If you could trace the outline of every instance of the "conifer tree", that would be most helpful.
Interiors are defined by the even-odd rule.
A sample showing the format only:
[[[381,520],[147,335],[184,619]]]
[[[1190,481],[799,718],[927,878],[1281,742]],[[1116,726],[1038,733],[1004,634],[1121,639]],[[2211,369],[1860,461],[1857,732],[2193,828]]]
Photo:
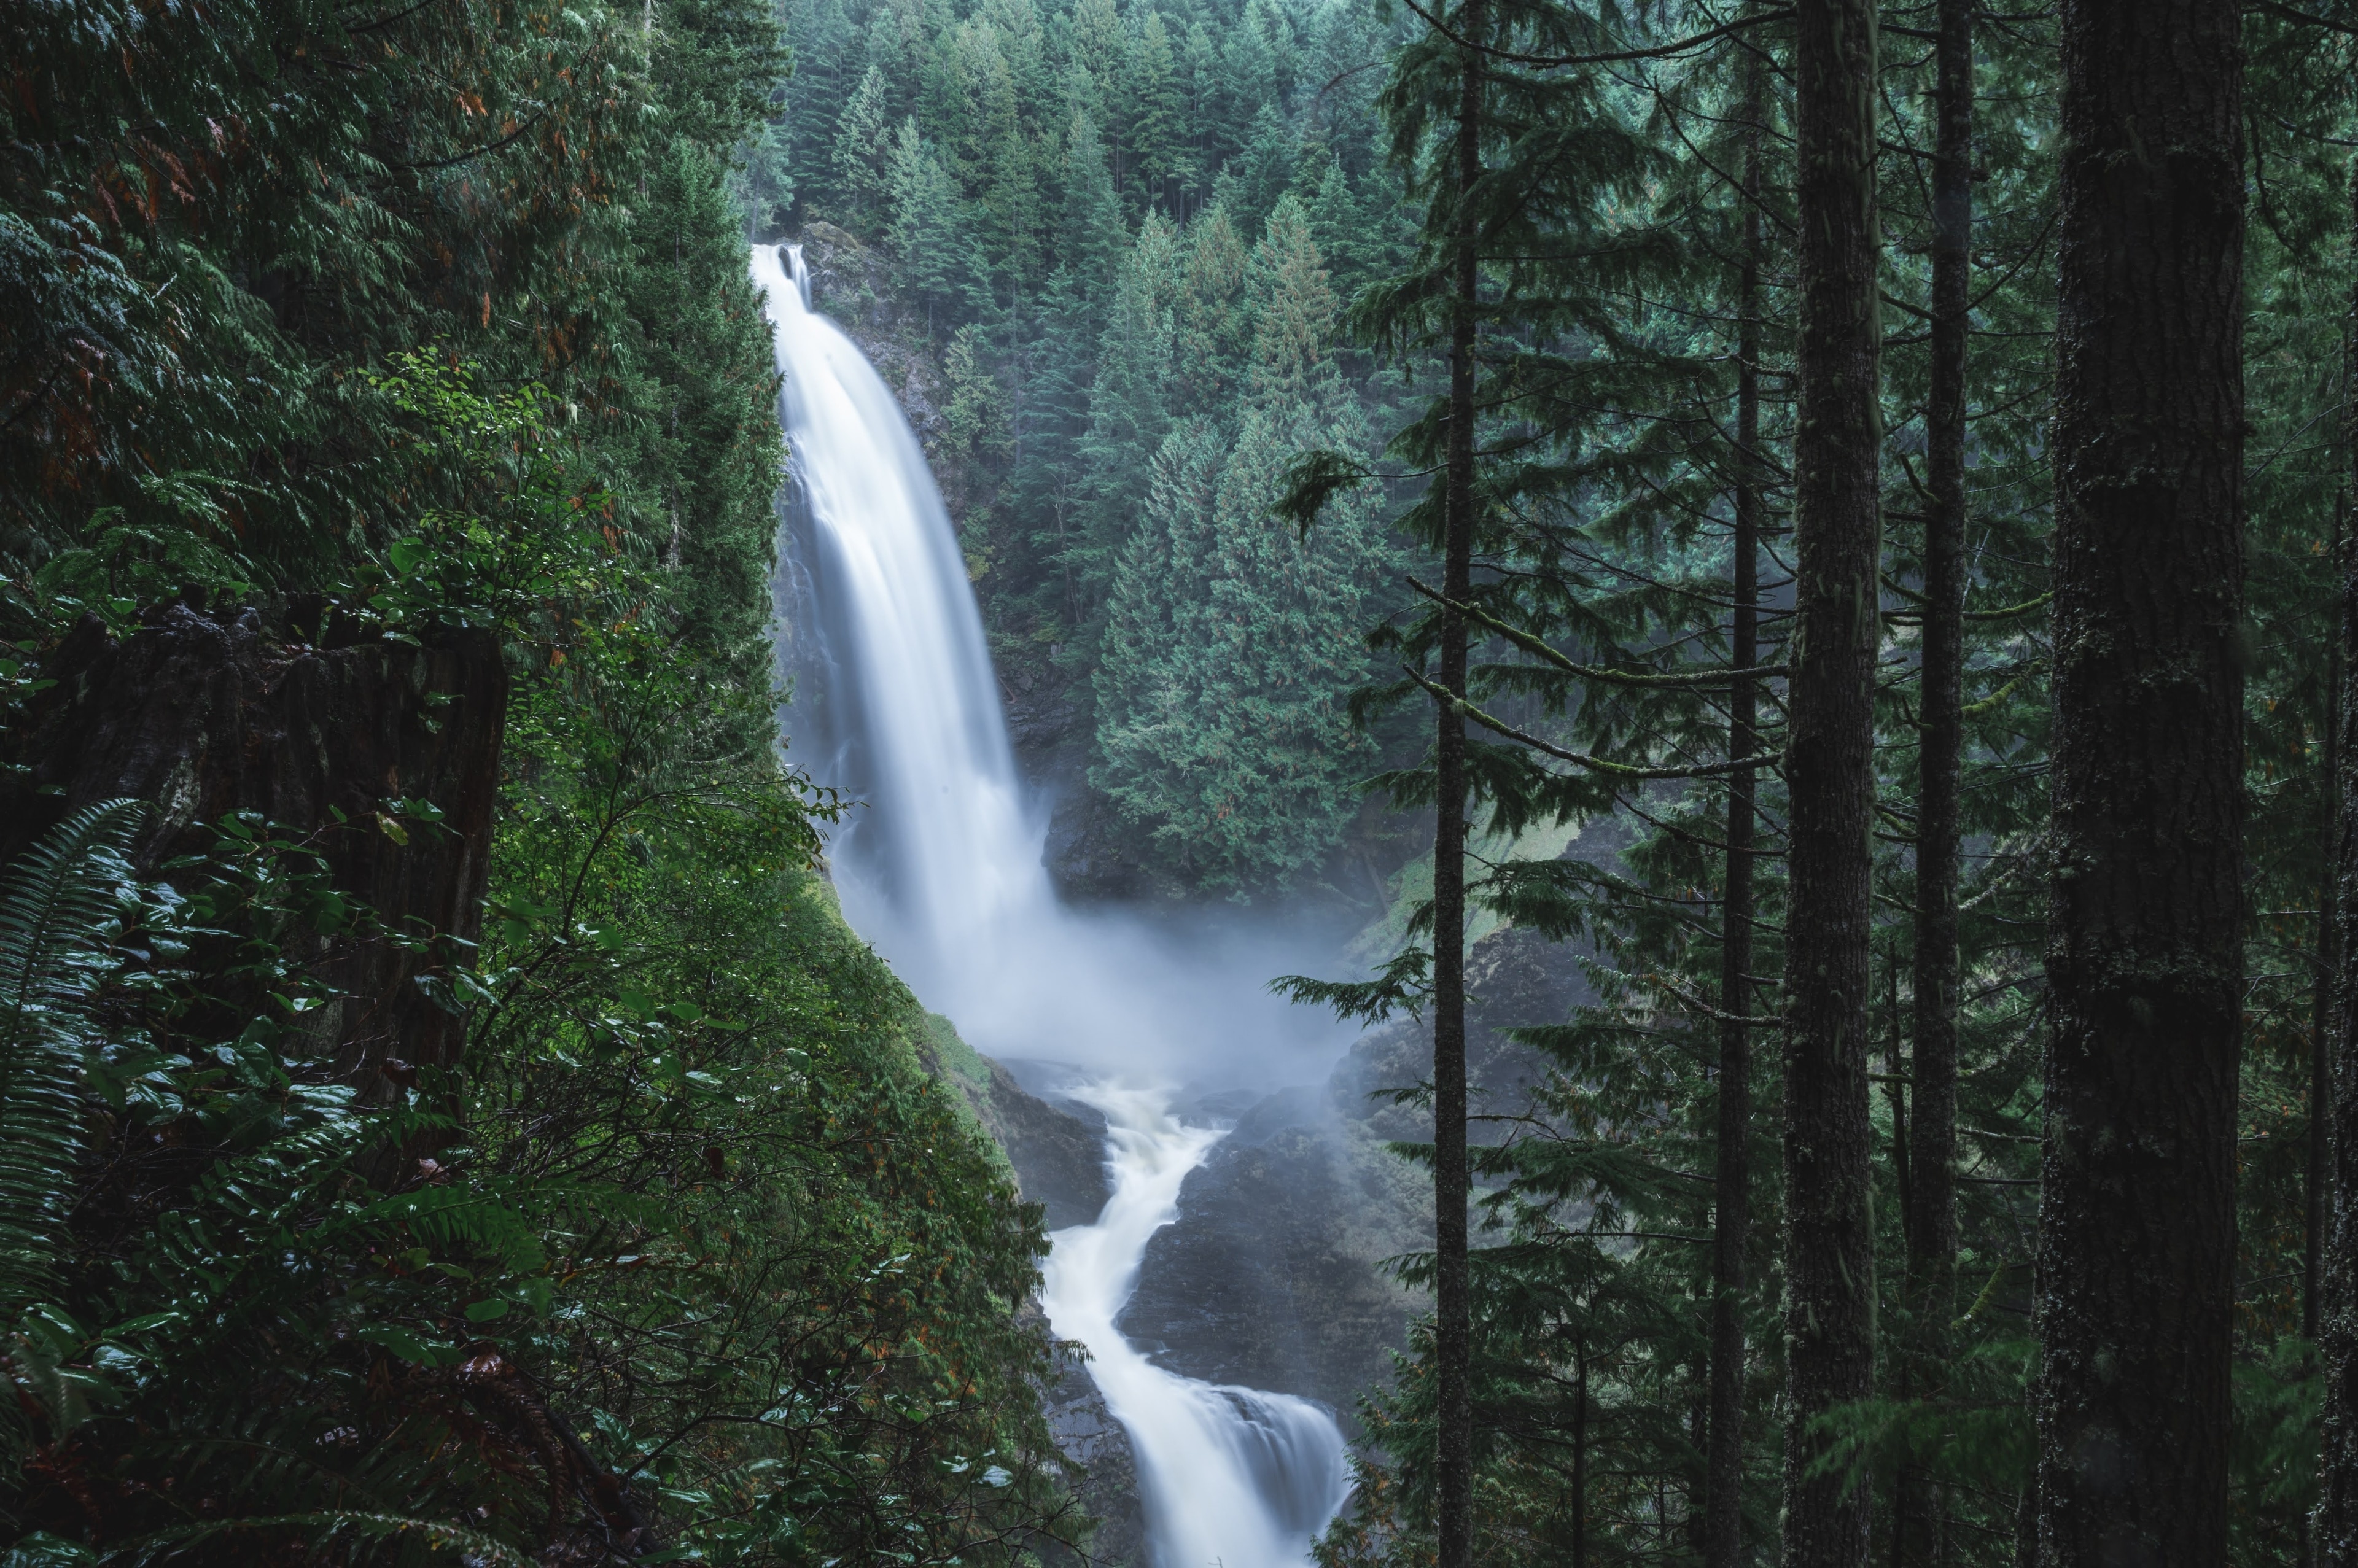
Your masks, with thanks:
[[[2341,679],[2333,717],[2336,742],[2331,754],[2332,858],[2320,941],[2322,993],[2331,1011],[2318,1025],[2313,1047],[2326,1057],[2324,1075],[2312,1072],[2311,1103],[2328,1108],[2322,1119],[2312,1109],[2310,1161],[2325,1189],[2311,1200],[2317,1236],[2321,1401],[2319,1501],[2312,1525],[2318,1568],[2358,1568],[2358,982],[2351,976],[2351,925],[2358,916],[2358,531],[2344,525],[2336,540],[2335,651]],[[2345,390],[2342,436],[2345,484],[2358,484],[2358,400]],[[2344,387],[2358,374],[2358,277],[2349,281],[2349,313],[2342,342]],[[2351,254],[2358,257],[2358,157],[2345,174]]]
[[[2231,1345],[2235,1263],[2236,1105],[2243,1000],[2243,114],[2237,7],[2213,0],[2141,5],[2078,0],[2064,9],[2059,365],[2056,401],[2055,876],[2047,965],[2052,1021],[2039,1257],[2040,1361],[2039,1509],[2041,1555],[2059,1563],[2137,1556],[2220,1562],[2226,1549]]]
[[[1874,675],[1880,641],[1880,351],[1876,199],[1877,52],[1875,7],[1860,0],[1804,0],[1794,15],[1801,316],[1798,329],[1799,420],[1793,450],[1795,623],[1790,647],[1785,773],[1789,799],[1784,1102],[1788,1415],[1784,1560],[1792,1568],[1863,1568],[1868,1545],[1869,1498],[1847,1473],[1821,1463],[1828,1444],[1815,1424],[1836,1408],[1870,1394],[1876,1314],[1868,1099]]]
[[[1729,776],[1726,805],[1715,1121],[1711,1334],[1703,1543],[1707,1568],[1736,1568],[1744,1562],[1743,1480],[1747,1346],[1745,1294],[1751,1238],[1752,1016],[1757,1006],[1754,849],[1758,825],[1758,773],[1741,765]],[[1740,672],[1759,663],[1758,567],[1767,486],[1762,458],[1761,378],[1764,248],[1762,146],[1767,112],[1763,67],[1757,54],[1747,54],[1737,110],[1741,125],[1740,247],[1736,294],[1736,411],[1734,426],[1729,664]],[[1759,754],[1757,683],[1741,674],[1733,678],[1729,697],[1727,755],[1733,762]]]
[[[1065,25],[1066,59],[1073,73],[1067,80],[1079,85],[1077,92],[1068,86],[1069,105],[1087,112],[1103,133],[1114,133],[1117,139],[1110,150],[1118,178],[1121,157],[1116,124],[1117,95],[1126,77],[1130,38],[1112,0],[1076,0]]]
[[[1148,212],[1122,261],[1089,394],[1089,430],[1082,444],[1089,486],[1087,558],[1080,564],[1085,595],[1093,606],[1102,601],[1110,589],[1114,563],[1146,507],[1153,463],[1171,426],[1178,235],[1159,212]]]
[[[891,193],[890,158],[894,141],[884,73],[879,66],[871,64],[847,103],[838,122],[833,150],[833,162],[842,214],[856,229],[871,226],[881,217]]]
[[[1349,721],[1347,697],[1368,675],[1358,632],[1390,556],[1374,507],[1362,497],[1346,502],[1318,529],[1297,533],[1271,518],[1292,455],[1309,447],[1360,449],[1363,430],[1329,352],[1336,305],[1298,201],[1282,200],[1254,254],[1250,288],[1255,332],[1241,414],[1232,440],[1201,417],[1177,426],[1156,458],[1145,522],[1123,549],[1109,612],[1105,658],[1097,676],[1101,760],[1091,777],[1134,820],[1150,828],[1163,857],[1206,886],[1241,894],[1261,892],[1303,874],[1332,849],[1352,808],[1353,785],[1367,762],[1367,741]]]
[[[1273,210],[1279,198],[1293,187],[1295,178],[1293,140],[1284,119],[1274,104],[1265,103],[1253,118],[1251,135],[1234,165],[1233,173],[1224,171],[1223,194],[1234,220],[1249,232],[1257,228]]]
[[[1958,966],[1957,912],[1966,535],[1967,345],[1972,264],[1973,16],[1970,0],[1941,0],[1937,14],[1937,124],[1932,177],[1931,371],[1926,421],[1929,500],[1925,518],[1920,753],[1913,962],[1913,1052],[1907,1134],[1909,1152],[1904,1227],[1909,1325],[1901,1390],[1938,1384],[1954,1307],[1957,1231],[1954,1195]],[[1894,1526],[1904,1563],[1930,1562],[1937,1536],[1931,1478],[1909,1466],[1898,1477]]]
[[[1460,706],[1467,693],[1469,634],[1461,607],[1469,598],[1477,520],[1476,361],[1480,307],[1480,232],[1476,193],[1484,175],[1484,48],[1488,31],[1486,0],[1465,0],[1457,12],[1455,110],[1448,142],[1446,222],[1448,371],[1441,589],[1435,697],[1433,993],[1435,1350],[1436,1533],[1439,1568],[1471,1568],[1475,1556],[1474,1429],[1467,1125],[1468,1105],[1465,963],[1466,813],[1469,807],[1466,723]]]
[[[1130,137],[1137,206],[1157,206],[1167,213],[1178,213],[1181,193],[1194,182],[1195,166],[1187,142],[1186,107],[1178,63],[1163,14],[1150,9],[1141,27],[1133,59],[1131,118]]]
[[[1096,120],[1085,108],[1076,106],[1065,132],[1064,199],[1058,252],[1084,290],[1094,296],[1112,281],[1127,238],[1106,149]]]
[[[973,261],[965,243],[956,190],[920,132],[914,115],[905,118],[894,141],[890,170],[891,218],[887,236],[900,258],[900,282],[925,307],[928,336],[932,335],[936,310],[946,307],[970,284]]]
[[[2319,1501],[2312,1526],[2318,1568],[2358,1568],[2358,979],[2351,975],[2351,925],[2358,917],[2358,535],[2346,525],[2336,542],[2335,649],[2342,676],[2334,718],[2338,733],[2331,781],[2333,856],[2325,903],[2334,915],[2319,944],[2331,1018],[2317,1027],[2329,1060],[2322,1083],[2312,1074],[2312,1107],[2322,1098],[2329,1114],[2312,1118],[2310,1138],[2326,1148],[2311,1151],[2311,1162],[2330,1170],[2330,1189],[2313,1202],[2322,1210],[2312,1222],[2322,1231],[2319,1323],[2321,1392]],[[2358,399],[2346,393],[2342,428],[2346,483],[2358,485]],[[2348,283],[2350,316],[2342,344],[2345,388],[2358,376],[2358,277]],[[2358,257],[2358,157],[2346,174],[2352,254]]]

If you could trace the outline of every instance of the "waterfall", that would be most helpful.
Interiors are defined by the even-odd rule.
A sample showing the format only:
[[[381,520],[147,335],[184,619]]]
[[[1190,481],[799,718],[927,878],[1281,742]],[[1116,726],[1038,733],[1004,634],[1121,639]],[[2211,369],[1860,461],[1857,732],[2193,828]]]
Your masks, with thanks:
[[[1107,1116],[1113,1192],[1097,1224],[1056,1232],[1044,1272],[1044,1303],[1055,1332],[1090,1346],[1092,1375],[1114,1414],[1131,1434],[1162,1563],[1168,1568],[1220,1563],[1238,1568],[1302,1563],[1311,1540],[1332,1518],[1347,1488],[1342,1447],[1330,1416],[1301,1399],[1181,1378],[1157,1366],[1120,1334],[1116,1321],[1130,1296],[1146,1244],[1155,1231],[1176,1217],[1180,1186],[1221,1134],[1184,1125],[1169,1114],[1166,1097],[1158,1091],[1097,1083],[1075,1092]]]
[[[863,803],[829,846],[846,915],[968,1039],[1002,1054],[1061,1055],[1097,1073],[1076,1095],[1106,1114],[1113,1195],[1097,1223],[1055,1233],[1043,1301],[1055,1332],[1087,1347],[1092,1376],[1133,1441],[1157,1568],[1280,1568],[1297,1563],[1347,1494],[1341,1434],[1328,1413],[1299,1399],[1184,1379],[1154,1365],[1119,1329],[1151,1236],[1177,1217],[1181,1184],[1221,1135],[1174,1118],[1165,1074],[1223,1061],[1270,1069],[1306,1039],[1301,1015],[1273,1004],[1233,960],[1227,987],[1201,961],[1174,962],[1156,930],[1114,915],[1081,915],[1059,904],[1041,863],[1044,829],[1014,763],[987,641],[956,536],[921,449],[890,390],[852,341],[814,308],[799,247],[754,247],[752,271],[768,298],[791,461],[780,607],[795,651],[796,741],[816,741],[817,772]]]
[[[891,925],[898,958],[947,958],[1009,924],[1041,917],[1055,903],[1040,860],[1040,831],[1027,821],[980,619],[941,497],[895,399],[855,344],[808,304],[808,282],[797,247],[789,250],[792,277],[784,275],[775,249],[755,249],[755,278],[768,290],[797,503],[817,539],[818,589],[836,612],[825,636],[838,689],[827,694],[839,764],[854,774],[865,814],[838,847],[856,924]]]

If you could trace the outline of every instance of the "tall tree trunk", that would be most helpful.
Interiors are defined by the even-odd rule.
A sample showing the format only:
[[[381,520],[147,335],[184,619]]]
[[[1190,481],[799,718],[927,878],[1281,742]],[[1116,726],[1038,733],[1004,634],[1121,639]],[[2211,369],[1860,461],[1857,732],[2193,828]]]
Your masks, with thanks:
[[[1751,1036],[1745,1020],[1753,1012],[1753,870],[1757,780],[1753,768],[1742,767],[1730,775],[1727,806],[1714,1182],[1714,1283],[1704,1552],[1707,1568],[1739,1568],[1744,1560],[1742,1523],[1743,1420],[1746,1375],[1745,1292],[1750,1211]],[[1732,666],[1742,671],[1758,664],[1758,560],[1762,501],[1759,375],[1763,225],[1760,215],[1763,74],[1756,51],[1745,60],[1744,227],[1739,276],[1731,636]],[[1738,676],[1730,692],[1729,757],[1757,755],[1757,695],[1752,678]]]
[[[2243,214],[2241,57],[2234,0],[2068,0],[2063,8],[2058,379],[2052,441],[2056,482],[2054,858],[2047,959],[2050,1017],[2038,1271],[2039,1500],[2042,1555],[2056,1563],[2222,1563],[2225,1556],[2242,952]]]
[[[2350,945],[2345,922],[2337,923],[2338,945],[2328,950],[2334,983],[2329,1116],[2324,1129],[2331,1157],[2331,1201],[2324,1206],[2325,1249],[2320,1336],[2324,1382],[2320,1504],[2315,1519],[2315,1560],[2320,1568],[2358,1568],[2358,1204],[2346,1200],[2358,1191],[2358,979],[2349,973]],[[2339,664],[2342,675],[2336,730],[2348,741],[2337,748],[2335,794],[2338,820],[2334,903],[2342,912],[2358,912],[2358,528],[2344,527],[2340,543]],[[2358,501],[2358,286],[2353,286],[2350,319],[2345,329],[2343,438],[2353,499]],[[2351,165],[2351,247],[2358,259],[2358,157]]]
[[[1790,891],[1786,946],[1787,1037],[1784,1061],[1788,1384],[1785,1561],[1794,1568],[1848,1568],[1866,1561],[1869,1497],[1840,1472],[1816,1473],[1827,1440],[1812,1424],[1833,1406],[1865,1398],[1871,1390],[1875,1327],[1868,1080],[1873,675],[1879,639],[1879,335],[1876,184],[1877,16],[1872,0],[1801,0],[1795,16],[1800,287],[1799,423],[1795,444],[1795,629],[1789,663]]]
[[[2309,1149],[2305,1173],[2302,1336],[2314,1342],[2319,1336],[2324,1308],[2323,1253],[2335,1195],[2332,1178],[2331,1091],[2335,1021],[2333,1003],[2341,946],[2341,906],[2333,868],[2338,864],[2340,713],[2343,673],[2339,635],[2329,652],[2321,754],[2327,802],[2320,849],[2324,872],[2320,892],[2316,966],[2312,996],[2309,1099]],[[2336,512],[2331,557],[2338,568],[2344,548],[2344,498]]]
[[[1434,842],[1433,1029],[1438,1568],[1470,1568],[1474,1551],[1467,1121],[1464,949],[1466,774],[1465,720],[1454,704],[1436,707],[1436,815]],[[1461,49],[1451,312],[1450,400],[1445,466],[1444,595],[1439,682],[1454,698],[1465,697],[1468,654],[1466,624],[1455,607],[1468,600],[1475,519],[1475,401],[1478,238],[1472,192],[1481,175],[1482,57],[1475,47]],[[1467,0],[1459,12],[1460,37],[1479,42],[1485,28],[1485,0]]]
[[[1913,965],[1912,1141],[1906,1224],[1910,1342],[1902,1365],[1909,1393],[1923,1395],[1941,1382],[1954,1303],[1957,1238],[1954,1173],[1957,1054],[1959,803],[1962,759],[1968,307],[1970,280],[1973,0],[1939,0],[1936,47],[1938,111],[1932,182],[1931,365],[1927,426],[1931,501],[1924,540],[1917,881]],[[1934,1556],[1937,1527],[1930,1506],[1938,1495],[1930,1476],[1911,1466],[1901,1488],[1909,1504],[1896,1520],[1903,1563],[1928,1563]]]
[[[424,643],[358,638],[341,626],[319,647],[317,622],[282,642],[268,635],[256,611],[228,607],[211,613],[186,602],[156,607],[121,641],[87,615],[42,664],[48,682],[1,741],[0,865],[15,859],[70,812],[124,795],[154,803],[134,860],[145,874],[213,848],[215,827],[233,812],[251,811],[319,851],[336,889],[375,913],[383,932],[358,925],[288,943],[304,945],[335,1000],[303,1021],[314,1044],[332,1044],[339,1074],[368,1105],[395,1101],[413,1070],[455,1068],[465,1041],[465,1018],[434,1000],[479,940],[510,684],[496,638],[481,631],[433,637]],[[390,800],[427,801],[442,813],[439,829],[382,830]],[[238,996],[235,1005],[266,1006],[266,998]]]
[[[2336,1022],[2334,1000],[2341,953],[2341,905],[2336,871],[2339,860],[2339,751],[2342,673],[2342,651],[2338,622],[2328,657],[2321,772],[2326,781],[2321,862],[2325,869],[2320,892],[2309,1047],[2308,1141],[2303,1199],[2302,1337],[2318,1344],[2325,1311],[2323,1256],[2336,1195],[2332,1174],[2332,1081]],[[2318,1563],[2312,1520],[2304,1518],[2299,1530],[2299,1559],[2306,1568]],[[2344,497],[2337,503],[2331,556],[2338,569],[2344,548]]]
[[[1575,1346],[1574,1411],[1573,1423],[1573,1545],[1571,1568],[1587,1568],[1588,1441],[1586,1429],[1588,1410],[1588,1361],[1584,1348]]]

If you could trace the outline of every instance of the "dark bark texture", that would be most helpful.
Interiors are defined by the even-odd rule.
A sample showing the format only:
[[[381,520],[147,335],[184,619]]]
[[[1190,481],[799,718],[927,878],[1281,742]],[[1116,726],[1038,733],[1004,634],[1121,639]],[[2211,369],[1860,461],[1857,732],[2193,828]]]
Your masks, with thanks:
[[[24,769],[0,784],[0,862],[15,858],[68,813],[106,798],[138,797],[156,808],[135,855],[146,873],[212,845],[211,828],[233,812],[253,811],[324,854],[335,887],[371,906],[384,932],[426,940],[397,945],[380,935],[335,939],[319,954],[319,973],[341,1000],[314,1016],[319,1037],[365,1100],[385,1101],[397,1091],[386,1072],[457,1064],[464,1023],[416,982],[463,960],[479,935],[509,683],[498,645],[488,633],[463,633],[437,647],[371,640],[329,650],[271,643],[251,610],[218,619],[178,603],[150,613],[144,628],[119,642],[87,617],[45,661],[42,674],[58,684],[36,697],[7,736],[8,760]],[[404,844],[378,820],[392,801],[427,800],[442,811],[442,823],[395,822]]]
[[[2041,1558],[2060,1564],[2210,1564],[2225,1561],[2237,1076],[2242,982],[2243,180],[2239,8],[2229,0],[2072,0],[2061,9],[2064,72],[2055,425],[2053,868],[2047,957],[2050,1015],[2036,1309],[2042,1369],[2037,1394]]]
[[[1784,1561],[1794,1568],[1843,1568],[1866,1561],[1869,1516],[1868,1490],[1840,1473],[1813,1474],[1827,1440],[1810,1427],[1823,1411],[1870,1393],[1874,1357],[1875,1295],[1871,1217],[1869,881],[1873,812],[1872,687],[1879,637],[1879,324],[1876,191],[1877,13],[1869,0],[1803,0],[1795,12],[1800,287],[1798,425],[1795,442],[1795,617],[1789,691],[1790,891],[1786,949],[1787,1034],[1784,1063],[1788,1388]]]
[[[1940,0],[1935,53],[1939,99],[1932,178],[1931,372],[1927,419],[1929,500],[1924,536],[1916,904],[1913,936],[1912,1121],[1905,1195],[1909,1327],[1901,1370],[1902,1392],[1922,1396],[1942,1386],[1954,1298],[1957,1238],[1954,1168],[1957,1077],[1958,896],[1966,507],[1965,475],[1973,110],[1972,0]],[[1931,1563],[1936,1551],[1938,1492],[1931,1477],[1912,1465],[1900,1479],[1897,1556],[1907,1565]]]
[[[2319,1332],[2324,1386],[2321,1424],[2320,1498],[2314,1522],[2314,1560],[2320,1568],[2358,1568],[2358,1205],[2347,1200],[2358,1191],[2358,977],[2350,973],[2349,916],[2358,910],[2358,528],[2344,525],[2340,540],[2339,669],[2335,799],[2337,819],[2333,869],[2334,943],[2322,950],[2333,976],[2332,1022],[2325,1044],[2331,1053],[2327,1119],[2311,1135],[2325,1140],[2331,1168],[2318,1217],[2323,1234]],[[2358,287],[2353,289],[2344,343],[2345,409],[2342,433],[2353,502],[2358,502],[2358,399],[2350,393],[2358,372]],[[2352,240],[2358,244],[2358,157],[2351,167]]]
[[[2341,964],[2341,903],[2336,870],[2340,862],[2339,781],[2342,658],[2337,605],[2337,634],[2328,658],[2326,710],[2321,742],[2322,772],[2330,783],[2320,847],[2324,873],[2321,879],[2309,1037],[2309,1132],[2305,1175],[2301,1335],[2313,1341],[2319,1340],[2324,1309],[2324,1254],[2335,1193],[2332,1161],[2332,1082],[2336,1032],[2335,997]],[[2337,515],[2331,551],[2338,568],[2345,549],[2343,519]]]
[[[1436,705],[1436,820],[1434,842],[1433,1032],[1438,1568],[1469,1568],[1474,1560],[1471,1291],[1469,1258],[1465,943],[1465,811],[1468,787],[1465,719],[1454,702]],[[1454,607],[1468,600],[1475,524],[1475,398],[1479,234],[1471,196],[1481,177],[1482,56],[1469,47],[1462,50],[1460,101],[1456,120],[1455,249],[1451,306],[1450,399],[1445,466],[1444,592],[1438,681],[1450,697],[1462,701],[1466,692],[1468,638],[1465,619]],[[1485,0],[1468,0],[1458,15],[1463,38],[1479,41],[1485,28]]]
[[[1745,1020],[1753,1013],[1755,771],[1740,767],[1728,780],[1717,1092],[1710,1383],[1703,1548],[1706,1568],[1737,1568],[1744,1561],[1742,1521],[1743,1423],[1746,1376],[1745,1292],[1750,1215],[1751,1032]],[[1729,659],[1736,670],[1758,663],[1758,557],[1763,498],[1758,450],[1762,222],[1760,214],[1761,70],[1756,56],[1747,63],[1744,246],[1738,280],[1736,452]],[[1757,694],[1752,678],[1738,677],[1730,689],[1729,757],[1749,757],[1758,753]]]

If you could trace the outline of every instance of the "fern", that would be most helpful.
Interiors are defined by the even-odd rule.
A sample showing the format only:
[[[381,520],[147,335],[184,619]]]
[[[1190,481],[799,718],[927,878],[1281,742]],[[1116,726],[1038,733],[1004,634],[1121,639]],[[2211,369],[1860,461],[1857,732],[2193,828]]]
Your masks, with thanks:
[[[0,1304],[19,1310],[55,1287],[57,1259],[81,1143],[81,1093],[87,1051],[96,1034],[90,1002],[111,965],[111,938],[118,925],[121,895],[133,881],[126,852],[146,811],[140,801],[114,800],[90,806],[68,818],[28,852],[0,892]]]

